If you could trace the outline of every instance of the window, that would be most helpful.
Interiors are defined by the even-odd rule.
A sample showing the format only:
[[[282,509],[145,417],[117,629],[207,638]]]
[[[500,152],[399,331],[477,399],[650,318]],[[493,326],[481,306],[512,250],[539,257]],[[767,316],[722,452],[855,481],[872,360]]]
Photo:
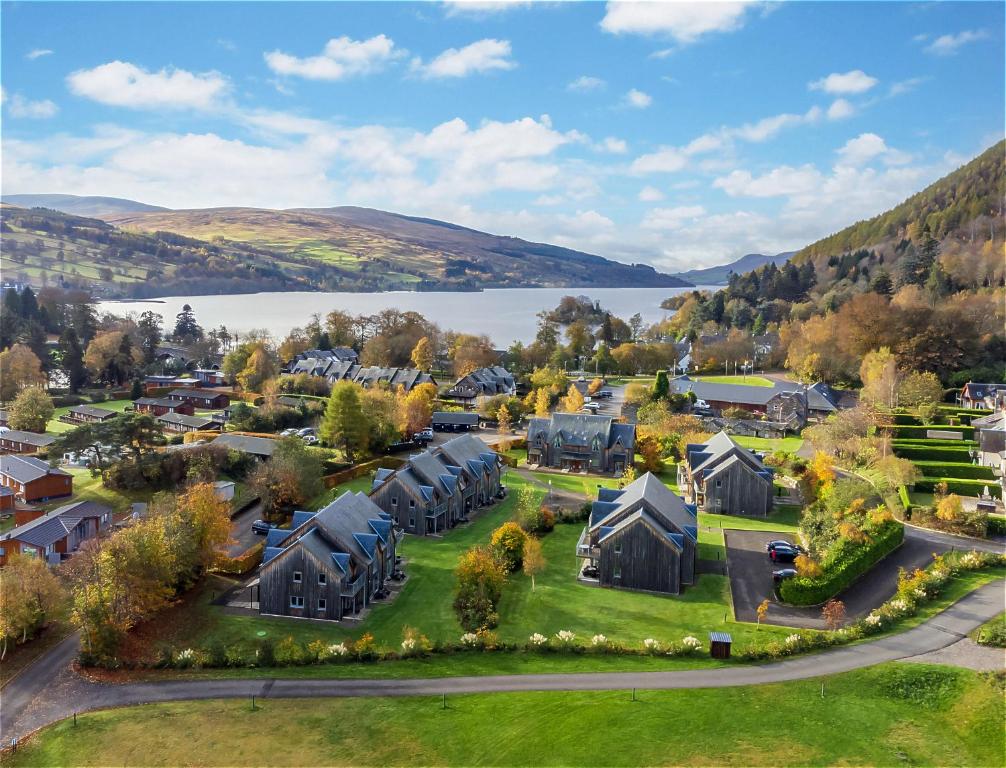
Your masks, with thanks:
[[[301,583],[303,579],[302,578],[302,572],[298,571],[293,571],[293,583]]]
[[[722,481],[721,479],[717,479],[716,482],[716,486],[717,488],[721,488],[722,486]]]
[[[409,504],[409,508],[411,509],[415,509],[416,504],[414,499],[410,499]]]
[[[614,543],[614,554],[619,555],[621,554],[621,549],[622,549],[620,540]]]
[[[397,496],[392,496],[391,500],[391,504],[392,506],[396,506],[398,505],[398,501]]]
[[[620,580],[621,576],[621,570],[619,565],[616,565],[613,570],[613,580]]]
[[[304,598],[301,596],[290,596],[290,608],[303,608],[304,604]]]
[[[327,585],[327,574],[322,572],[318,574],[318,584],[322,586]]]
[[[327,608],[327,602],[325,598],[319,598],[317,602],[317,609],[320,611],[325,611]]]
[[[410,514],[409,523],[409,527],[411,528],[415,528],[416,523],[415,516]]]

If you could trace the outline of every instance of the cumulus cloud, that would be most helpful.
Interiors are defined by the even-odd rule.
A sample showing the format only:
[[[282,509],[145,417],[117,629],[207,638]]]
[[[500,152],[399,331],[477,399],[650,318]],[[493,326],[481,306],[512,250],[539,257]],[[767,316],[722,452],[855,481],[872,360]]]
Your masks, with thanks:
[[[603,79],[591,76],[581,76],[567,84],[567,91],[580,92],[587,92],[596,90],[604,87],[606,83]]]
[[[405,52],[396,48],[393,39],[381,34],[365,40],[354,40],[346,36],[330,39],[320,55],[302,58],[277,50],[265,53],[264,58],[269,68],[278,75],[295,76],[313,80],[335,81],[378,71],[391,61],[402,56]]]
[[[889,150],[883,138],[874,133],[864,133],[848,141],[838,151],[839,163],[848,166],[859,166],[867,163],[879,156],[886,154]]]
[[[963,46],[989,38],[987,30],[967,30],[956,34],[945,34],[938,37],[923,49],[928,53],[940,56],[948,56],[955,55]]]
[[[67,77],[67,85],[72,93],[108,105],[139,109],[210,109],[218,106],[229,90],[229,81],[217,72],[193,73],[186,70],[165,68],[155,72],[148,71],[134,64],[117,60],[88,69],[77,70]]]
[[[814,166],[808,164],[796,168],[789,166],[782,166],[756,178],[749,171],[736,170],[724,177],[717,178],[712,185],[716,188],[723,189],[730,197],[758,197],[762,198],[793,195],[811,192],[821,181],[821,175]]]
[[[644,229],[663,230],[674,230],[678,229],[687,222],[705,214],[705,210],[700,204],[690,206],[681,206],[669,208],[655,208],[647,211],[642,220],[641,225]]]
[[[25,58],[29,60],[35,60],[39,58],[53,54],[55,52],[50,49],[37,48],[32,50],[25,55]]]
[[[419,57],[412,60],[412,70],[425,78],[458,78],[498,70],[510,70],[516,67],[516,63],[511,59],[511,45],[509,41],[486,38],[459,49],[452,48],[444,51],[428,63],[424,63]]]
[[[15,94],[10,97],[4,99],[9,115],[14,118],[45,119],[53,117],[58,113],[58,106],[49,99],[33,101],[25,98],[19,94]]]
[[[707,34],[735,31],[744,25],[746,13],[753,3],[745,2],[682,2],[678,3],[644,2],[607,2],[605,15],[601,23],[601,29],[614,34],[633,34],[667,36],[682,44],[693,43]]]
[[[624,140],[613,137],[607,137],[600,143],[598,148],[602,151],[614,154],[625,154],[628,150],[628,145]]]
[[[879,82],[877,78],[868,75],[861,70],[857,69],[844,73],[833,73],[816,81],[809,83],[808,87],[812,90],[820,90],[830,94],[858,94],[863,93],[871,89]]]
[[[654,202],[662,200],[664,196],[660,190],[653,186],[648,185],[643,187],[638,194],[638,200],[645,202]]]
[[[827,116],[829,120],[838,120],[848,118],[855,114],[855,108],[849,101],[843,98],[839,98],[832,102],[827,111]]]
[[[634,88],[628,91],[625,96],[625,104],[633,108],[642,109],[649,107],[652,103],[652,98],[649,94]]]
[[[532,4],[526,0],[448,0],[443,3],[445,13],[448,17],[461,16],[486,16],[500,13],[522,7],[527,7]]]
[[[635,174],[666,173],[673,173],[684,169],[688,163],[688,155],[680,149],[672,147],[661,147],[657,151],[641,155],[630,164],[630,171]]]

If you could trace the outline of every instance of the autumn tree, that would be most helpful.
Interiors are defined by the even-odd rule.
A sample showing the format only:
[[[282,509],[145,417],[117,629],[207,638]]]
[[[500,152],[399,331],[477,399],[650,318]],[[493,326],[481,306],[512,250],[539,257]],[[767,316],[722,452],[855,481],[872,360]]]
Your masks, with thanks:
[[[506,579],[506,572],[503,566],[487,546],[475,546],[465,552],[461,557],[455,570],[455,592],[454,607],[462,627],[469,631],[495,627],[499,620],[497,608]]]
[[[453,363],[455,376],[462,377],[477,369],[496,363],[496,354],[491,341],[487,335],[478,336],[470,334],[457,334],[448,339],[449,347],[449,355]]]
[[[84,362],[92,377],[117,385],[129,380],[136,366],[142,362],[143,354],[141,350],[133,347],[129,335],[123,330],[110,330],[98,333],[87,347],[84,358]]]
[[[502,404],[497,411],[498,432],[502,437],[510,434],[512,430],[512,418],[509,410],[505,404]]]
[[[887,408],[892,408],[897,404],[899,381],[900,377],[897,367],[897,359],[886,346],[868,353],[864,357],[860,367],[860,377],[863,383],[863,387],[860,394],[860,401]]]
[[[280,440],[270,460],[259,464],[249,478],[248,483],[262,499],[268,517],[275,519],[304,506],[323,491],[322,464],[320,457],[300,440],[292,437]]]
[[[834,631],[840,628],[844,622],[846,617],[846,610],[843,602],[835,599],[829,599],[822,608],[822,617],[828,629]]]
[[[262,342],[255,342],[249,354],[244,367],[236,376],[238,382],[245,391],[252,392],[258,392],[264,383],[277,375],[278,369],[273,357]]]
[[[416,344],[411,353],[410,357],[413,364],[417,369],[428,372],[432,369],[434,361],[434,352],[429,337],[423,336]]]
[[[42,558],[19,554],[12,551],[8,555],[0,583],[0,602],[3,606],[0,616],[0,661],[5,657],[9,641],[20,643],[27,641],[36,631],[45,626],[64,603],[66,596],[60,581]]]
[[[432,384],[427,383],[414,387],[409,393],[399,392],[399,427],[404,435],[413,435],[430,425],[433,411],[433,403],[437,395],[436,387]]]
[[[535,576],[544,570],[546,563],[543,553],[542,545],[540,540],[534,537],[528,537],[524,543],[523,556],[523,572],[531,578],[532,591],[535,591]]]
[[[216,492],[212,482],[201,482],[190,487],[177,498],[177,505],[192,536],[198,565],[205,568],[213,564],[222,549],[230,539],[231,521],[230,517],[231,509],[230,503],[221,499]]]
[[[506,572],[514,572],[520,569],[522,565],[525,544],[529,538],[527,534],[516,521],[507,521],[493,531],[490,541],[492,551],[502,564]]]
[[[663,452],[663,447],[657,436],[650,432],[643,432],[637,436],[636,445],[636,451],[642,458],[642,467],[643,471],[657,473],[661,471],[664,465],[662,456]]]
[[[548,390],[544,387],[536,390],[534,398],[534,410],[535,416],[545,418],[549,416],[550,410],[551,398]]]
[[[758,606],[756,610],[757,620],[757,624],[760,625],[767,615],[770,607],[770,601],[766,597]]]
[[[41,361],[30,348],[23,344],[17,343],[0,353],[0,400],[7,402],[11,401],[19,391],[27,387],[40,387],[46,385],[46,378],[43,372]]]
[[[17,394],[9,408],[9,426],[13,429],[41,433],[45,432],[47,424],[54,414],[54,407],[52,398],[39,387],[32,387],[24,388]]]
[[[369,427],[361,402],[361,388],[353,382],[340,381],[333,387],[319,431],[320,438],[325,443],[342,449],[348,461],[353,462],[355,454],[366,450],[369,443]]]
[[[907,407],[917,407],[936,404],[942,400],[943,388],[939,379],[934,373],[913,371],[905,376],[898,389],[899,403]]]
[[[567,413],[577,413],[582,409],[585,401],[583,396],[575,385],[571,384],[565,396],[561,401],[559,411]]]
[[[942,498],[937,502],[936,509],[936,515],[940,520],[951,523],[960,522],[964,516],[961,498],[955,494],[951,494]]]

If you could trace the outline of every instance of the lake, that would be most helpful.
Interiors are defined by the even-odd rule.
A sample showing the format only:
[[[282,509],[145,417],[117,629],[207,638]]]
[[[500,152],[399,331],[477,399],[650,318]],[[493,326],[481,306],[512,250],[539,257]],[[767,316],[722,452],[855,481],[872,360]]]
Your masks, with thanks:
[[[529,344],[535,337],[538,311],[554,308],[564,295],[586,295],[623,320],[638,312],[649,325],[672,314],[660,308],[661,301],[667,297],[696,289],[688,288],[537,288],[493,289],[480,292],[391,292],[371,293],[313,292],[271,292],[267,293],[172,297],[138,301],[107,301],[98,303],[98,311],[117,314],[138,313],[149,310],[163,315],[165,322],[173,327],[173,318],[187,302],[191,306],[200,325],[207,329],[225,325],[231,332],[244,333],[251,329],[266,329],[280,340],[294,327],[304,325],[315,312],[324,315],[336,308],[353,315],[374,314],[389,308],[418,312],[444,329],[489,335],[496,347],[505,348],[516,339]]]

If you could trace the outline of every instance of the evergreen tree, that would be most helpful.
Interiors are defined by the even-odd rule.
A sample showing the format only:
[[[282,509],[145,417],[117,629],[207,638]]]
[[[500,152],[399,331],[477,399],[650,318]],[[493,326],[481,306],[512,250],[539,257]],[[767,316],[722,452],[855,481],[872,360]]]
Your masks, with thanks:
[[[144,390],[142,380],[138,378],[134,378],[131,385],[130,399],[134,401],[144,396]]]
[[[176,322],[173,335],[174,339],[182,342],[200,340],[203,336],[203,330],[196,321],[194,313],[189,304],[184,304],[181,312],[176,315]]]
[[[657,401],[666,400],[669,395],[669,382],[666,370],[659,370],[656,375],[652,395],[653,400]]]
[[[885,269],[881,267],[874,274],[870,287],[873,292],[882,295],[889,296],[893,294],[893,283],[889,274]]]
[[[137,326],[140,339],[139,346],[143,352],[144,362],[149,365],[156,359],[157,346],[161,343],[162,336],[160,328],[163,317],[151,311],[145,311],[140,315]]]
[[[73,326],[68,326],[61,335],[59,341],[59,347],[61,355],[61,366],[67,377],[69,389],[73,394],[87,383],[88,373],[84,361],[84,354],[76,332]]]

